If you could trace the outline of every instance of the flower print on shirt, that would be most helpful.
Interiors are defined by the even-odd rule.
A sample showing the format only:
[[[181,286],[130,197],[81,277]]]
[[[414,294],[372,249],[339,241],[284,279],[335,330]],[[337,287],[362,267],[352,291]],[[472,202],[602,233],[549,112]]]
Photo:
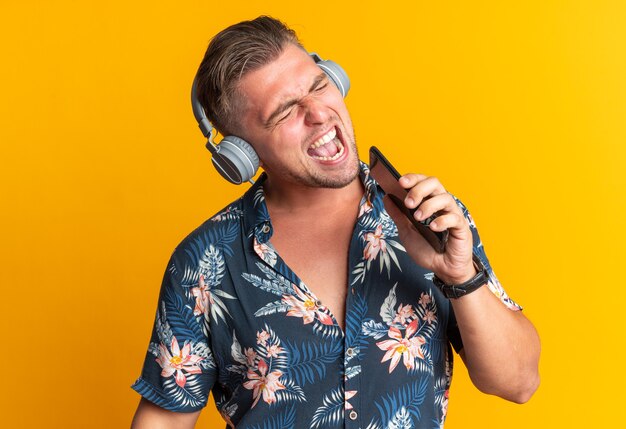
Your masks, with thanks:
[[[252,391],[253,402],[251,408],[255,407],[261,398],[269,405],[282,401],[301,401],[305,399],[302,389],[289,378],[284,375],[288,372],[288,358],[279,338],[266,324],[264,329],[256,333],[256,344],[252,347],[242,347],[234,333],[231,348],[232,359],[239,365],[229,365],[228,371],[244,375],[243,387]]]
[[[269,338],[269,334],[267,331],[263,330],[259,332],[258,332],[256,336],[257,338],[257,344],[259,344],[263,346],[265,346]]]
[[[357,218],[359,218],[364,215],[372,211],[373,207],[372,202],[368,199],[364,199],[364,200],[360,206],[359,211]]]
[[[398,309],[397,314],[393,321],[395,323],[399,323],[403,325],[406,325],[408,321],[415,318],[415,312],[411,304],[404,305],[404,307],[401,303]]]
[[[276,358],[282,353],[284,352],[283,348],[278,345],[274,344],[268,347],[267,346],[267,350],[268,356]]]
[[[229,206],[223,211],[218,213],[211,218],[210,221],[215,222],[221,222],[233,220],[237,220],[243,215],[242,211],[238,208],[234,206]]]
[[[255,362],[257,358],[257,355],[256,350],[255,352],[253,348],[246,348],[244,354],[245,352],[246,360],[246,364],[250,367],[254,366],[254,362]]]
[[[436,321],[436,317],[433,311],[431,310],[426,310],[423,316],[422,315],[422,320],[429,324],[430,324]]]
[[[390,361],[388,372],[392,374],[401,360],[407,371],[422,370],[432,372],[432,365],[428,348],[429,342],[435,331],[437,324],[436,306],[431,292],[422,294],[415,306],[401,303],[397,305],[396,284],[391,289],[380,310],[382,323],[372,319],[365,320],[363,326],[363,334],[379,340],[376,345],[380,350],[385,352],[381,359],[381,364]]]
[[[287,313],[287,316],[300,317],[303,319],[303,323],[306,324],[312,323],[316,319],[325,325],[333,325],[333,320],[332,319],[316,299],[312,295],[301,290],[301,289],[294,285],[293,288],[296,295],[284,295],[282,301],[289,306]]]
[[[359,219],[359,223],[364,230],[360,234],[364,247],[362,259],[351,273],[355,275],[352,285],[358,282],[363,283],[367,273],[371,268],[373,261],[379,260],[379,272],[386,271],[387,277],[391,278],[392,264],[401,271],[400,263],[396,254],[396,249],[402,252],[406,252],[404,247],[397,239],[397,228],[387,213],[372,209],[364,212]]]
[[[381,361],[384,362],[391,360],[389,371],[390,374],[396,367],[402,357],[404,365],[407,369],[414,369],[416,359],[424,359],[424,354],[421,348],[427,341],[421,335],[414,335],[417,331],[419,321],[415,318],[406,328],[404,337],[399,329],[394,326],[390,327],[388,333],[390,339],[375,343],[380,349],[386,351]]]
[[[277,260],[277,256],[275,250],[270,246],[264,243],[259,243],[256,237],[254,237],[253,242],[253,248],[260,258],[272,267],[276,264]]]
[[[350,390],[352,391],[345,391],[345,407],[344,405],[345,410],[348,410],[353,409],[353,406],[347,401],[356,395],[358,391],[354,390]]]
[[[369,261],[376,259],[378,255],[379,251],[386,252],[387,245],[382,232],[382,226],[379,224],[374,232],[368,232],[364,234],[364,238],[367,243],[364,249],[364,258]]]
[[[254,401],[251,407],[254,408],[262,394],[264,401],[269,404],[275,403],[277,400],[275,391],[285,389],[285,385],[280,382],[280,378],[282,375],[282,371],[275,370],[268,373],[268,367],[264,360],[260,358],[257,369],[250,368],[247,373],[248,381],[242,385],[247,389],[253,389],[253,395]]]
[[[214,304],[214,301],[209,291],[209,287],[204,280],[204,276],[200,275],[198,283],[198,286],[191,289],[191,294],[195,297],[196,301],[194,309],[194,315],[199,315],[207,313],[210,304]]]
[[[191,344],[186,342],[181,350],[177,340],[174,336],[171,343],[170,350],[162,343],[159,346],[159,354],[156,360],[162,368],[161,376],[165,377],[169,377],[175,374],[176,384],[182,388],[186,385],[187,379],[185,373],[190,374],[201,374],[201,368],[197,365],[203,358],[196,355],[190,354],[191,348]]]
[[[431,296],[430,295],[425,293],[426,292],[422,292],[420,297],[418,301],[418,304],[423,307],[425,307],[432,302]]]

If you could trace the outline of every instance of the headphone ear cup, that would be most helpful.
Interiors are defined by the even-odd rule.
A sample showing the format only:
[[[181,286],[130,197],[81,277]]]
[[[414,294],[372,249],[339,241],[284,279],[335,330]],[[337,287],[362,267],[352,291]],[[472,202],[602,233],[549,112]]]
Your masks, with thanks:
[[[259,160],[257,155],[251,145],[241,138],[234,136],[226,136],[216,147],[212,157],[212,161],[217,170],[225,179],[234,184],[240,184],[253,178],[258,170],[259,164]]]
[[[340,91],[343,97],[345,98],[350,88],[350,81],[348,76],[341,66],[331,60],[322,60],[317,62],[317,65],[321,68]]]

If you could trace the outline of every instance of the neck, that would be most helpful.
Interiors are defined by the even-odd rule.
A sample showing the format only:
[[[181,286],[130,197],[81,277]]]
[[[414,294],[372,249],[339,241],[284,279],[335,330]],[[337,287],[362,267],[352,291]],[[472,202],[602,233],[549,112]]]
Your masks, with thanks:
[[[347,203],[352,204],[358,204],[364,192],[364,188],[358,176],[349,184],[342,188],[324,188],[310,187],[305,185],[290,183],[285,183],[278,180],[273,180],[268,174],[268,178],[264,186],[266,201],[269,209],[274,212],[284,212],[295,213],[301,211],[315,212],[333,209],[343,206]]]

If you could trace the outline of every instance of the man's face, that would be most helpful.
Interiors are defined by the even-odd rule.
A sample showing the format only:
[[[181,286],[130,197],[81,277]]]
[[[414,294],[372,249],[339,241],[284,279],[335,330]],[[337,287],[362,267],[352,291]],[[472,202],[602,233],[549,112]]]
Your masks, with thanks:
[[[281,55],[274,61],[259,69],[245,75],[241,80],[238,87],[243,107],[240,122],[241,136],[253,145],[271,181],[277,180],[312,187],[341,188],[352,182],[358,174],[359,164],[352,124],[341,93],[303,49],[289,43]]]

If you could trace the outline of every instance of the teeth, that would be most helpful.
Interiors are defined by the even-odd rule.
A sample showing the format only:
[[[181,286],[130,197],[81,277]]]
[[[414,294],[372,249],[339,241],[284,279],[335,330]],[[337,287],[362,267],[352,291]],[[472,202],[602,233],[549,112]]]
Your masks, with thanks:
[[[342,144],[338,142],[334,143],[336,144],[339,149],[339,150],[334,156],[330,157],[325,157],[313,156],[313,158],[320,160],[328,161],[332,161],[337,159],[343,154],[344,150],[344,148]]]
[[[310,146],[311,149],[315,149],[323,145],[328,143],[335,138],[336,134],[336,129],[333,127],[327,134],[323,136],[315,142]]]

